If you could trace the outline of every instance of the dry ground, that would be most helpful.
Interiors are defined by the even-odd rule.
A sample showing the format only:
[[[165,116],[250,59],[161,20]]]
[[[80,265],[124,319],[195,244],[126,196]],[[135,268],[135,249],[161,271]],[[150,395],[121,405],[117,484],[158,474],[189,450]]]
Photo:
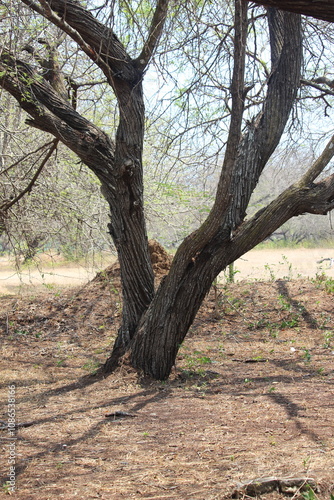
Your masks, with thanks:
[[[181,347],[173,374],[166,383],[143,380],[125,366],[104,380],[92,374],[110,351],[120,317],[119,279],[117,265],[80,289],[46,291],[42,295],[0,296],[1,384],[1,421],[7,422],[8,385],[16,385],[16,422],[32,425],[16,429],[16,491],[14,497],[22,500],[71,499],[123,499],[218,500],[230,498],[238,482],[271,476],[282,477],[292,476],[313,477],[319,485],[318,499],[329,500],[334,488],[334,345],[333,280],[329,278],[241,282],[231,285],[221,285],[207,297],[187,339]],[[0,477],[1,485],[8,479],[11,436],[6,429],[0,431],[1,461]],[[284,499],[283,493],[263,493],[262,499]],[[0,491],[0,498],[8,498],[4,485]]]

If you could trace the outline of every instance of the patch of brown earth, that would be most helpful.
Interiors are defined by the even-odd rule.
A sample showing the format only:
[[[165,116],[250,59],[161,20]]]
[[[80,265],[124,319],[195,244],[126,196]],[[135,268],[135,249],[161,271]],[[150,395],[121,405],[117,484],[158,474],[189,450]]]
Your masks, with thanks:
[[[179,353],[173,374],[167,382],[144,381],[125,366],[105,380],[91,375],[109,354],[119,325],[121,310],[119,269],[116,264],[82,288],[54,295],[45,294],[34,297],[0,297],[1,387],[2,410],[0,420],[6,422],[8,418],[7,403],[10,385],[15,385],[16,422],[32,425],[15,429],[16,477],[16,498],[23,500],[71,499],[76,498],[115,500],[123,499],[218,500],[230,498],[238,483],[263,478],[312,477],[320,487],[316,495],[321,500],[329,500],[334,488],[334,436],[333,419],[334,397],[334,338],[333,283],[328,279],[242,283],[220,286],[207,297]],[[7,481],[9,472],[9,433],[1,429],[1,485]],[[280,491],[269,491],[262,494],[262,499],[281,500],[287,497]],[[166,257],[156,258],[157,272],[166,264]],[[5,498],[7,485],[0,496]]]

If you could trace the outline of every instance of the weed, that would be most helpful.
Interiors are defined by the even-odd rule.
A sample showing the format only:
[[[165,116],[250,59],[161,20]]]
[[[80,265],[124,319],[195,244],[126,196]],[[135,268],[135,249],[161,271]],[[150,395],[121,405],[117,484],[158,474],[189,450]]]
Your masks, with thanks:
[[[26,330],[22,330],[16,329],[18,330],[14,330],[14,333],[18,335],[22,335],[24,336],[29,334],[30,333]]]
[[[311,358],[311,356],[310,352],[307,348],[303,348],[301,349],[305,352],[304,353],[302,356],[306,362],[310,362]]]
[[[191,354],[186,354],[185,357],[186,362],[188,370],[189,369],[193,369],[195,368],[198,374],[201,374],[200,371],[204,372],[204,370],[200,368],[202,365],[211,364],[212,362],[211,358],[202,354],[200,351],[195,351]]]
[[[5,481],[7,482],[3,483],[2,488],[5,494],[11,495],[13,492],[13,487],[10,483],[9,481]]]
[[[278,301],[280,305],[283,310],[291,311],[292,307],[292,305],[291,303],[287,301],[285,296],[281,294],[279,294],[278,299]]]
[[[265,264],[264,266],[265,270],[269,272],[270,277],[270,281],[275,281],[276,277],[274,272],[270,266],[269,264]]]
[[[303,466],[306,471],[309,467],[311,458],[312,457],[308,456],[307,457],[303,459]]]
[[[91,360],[92,361],[89,361],[82,366],[82,370],[83,369],[90,372],[90,373],[94,375],[97,371],[98,367],[99,369],[100,364],[99,362]]]
[[[330,294],[334,293],[334,279],[330,278],[328,278],[325,282],[325,289],[328,294]]]
[[[327,325],[331,320],[332,319],[331,317],[326,315],[325,313],[322,313],[320,314],[321,322],[319,320],[319,325],[318,325],[320,329],[326,329]]]
[[[313,489],[308,485],[306,485],[305,489],[301,493],[301,495],[304,500],[317,500],[318,498]],[[330,500],[334,500],[334,498],[332,494],[331,495]]]
[[[324,335],[324,342],[323,347],[327,349],[332,347],[332,342],[334,338],[334,332],[330,331],[331,332],[325,332]]]
[[[299,319],[297,315],[294,315],[290,318],[292,319],[283,320],[280,325],[281,330],[282,329],[287,328],[296,328],[299,324]]]
[[[292,264],[290,263],[285,255],[282,255],[282,262],[279,262],[280,265],[284,265],[284,264],[288,265],[288,269],[289,273],[288,276],[284,276],[283,279],[290,281],[292,278]]]
[[[311,280],[318,288],[323,287],[328,294],[330,294],[334,293],[334,279],[329,277],[323,272],[321,274],[317,273],[315,279]]]

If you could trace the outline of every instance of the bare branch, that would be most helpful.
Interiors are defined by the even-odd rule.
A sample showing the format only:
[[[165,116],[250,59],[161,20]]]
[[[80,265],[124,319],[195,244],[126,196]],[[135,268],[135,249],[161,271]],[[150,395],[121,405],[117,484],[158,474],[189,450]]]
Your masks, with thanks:
[[[10,165],[6,168],[2,170],[0,170],[0,176],[6,173],[13,168],[19,164],[24,160],[26,160],[29,156],[33,156],[40,151],[45,148],[49,146],[54,142],[52,141],[49,142],[44,144],[33,151],[27,153],[22,157]]]
[[[138,75],[138,70],[122,44],[112,30],[101,23],[87,10],[83,7],[75,0],[40,0],[42,7],[35,4],[28,0],[22,0],[28,7],[34,10],[67,33],[79,46],[100,68],[107,78],[109,83],[113,85],[115,79],[119,79],[134,82],[140,80],[141,76],[141,71]]]
[[[52,10],[49,5],[45,0],[41,0],[42,7],[33,2],[29,0],[22,0],[28,7],[41,15],[58,27],[62,29],[64,33],[68,34],[89,57],[95,62],[100,62],[101,66],[105,66],[104,60],[99,61],[99,57],[97,53],[93,50],[91,46],[85,42],[81,35],[67,23],[64,19],[60,17],[54,12]]]
[[[313,80],[309,80],[301,79],[301,84],[305,85],[310,86],[320,91],[324,94],[330,95],[334,96],[334,90],[326,89],[318,83],[326,83],[323,81],[319,81],[322,79],[318,78],[320,79]]]
[[[149,32],[147,39],[139,56],[136,60],[138,66],[143,70],[144,70],[150,60],[159,41],[161,35],[163,31],[164,26],[167,15],[169,0],[158,0],[157,4],[152,20]]]
[[[107,163],[110,169],[115,162],[112,155],[113,145],[110,139],[104,132],[74,110],[70,104],[59,96],[47,82],[31,68],[28,64],[16,59],[8,50],[3,49],[0,59],[0,85],[6,90],[17,100],[19,104],[32,118],[26,121],[31,126],[52,134],[78,155],[102,180],[107,176],[104,167]],[[93,149],[95,144],[99,144],[98,148]]]
[[[19,193],[13,200],[7,201],[0,206],[0,212],[4,212],[8,211],[10,207],[17,203],[26,193],[31,192],[32,189],[44,167],[56,149],[58,145],[59,141],[58,139],[54,139],[51,147],[47,153],[45,157],[36,171],[33,177],[26,188]]]
[[[291,218],[306,213],[324,215],[330,212],[334,207],[334,173],[323,180],[311,186],[313,187],[303,185],[299,182],[295,183],[284,191],[266,207],[262,209],[251,218],[242,224],[235,233],[232,238],[233,250],[233,258],[236,259],[264,240]]]
[[[310,168],[301,179],[298,184],[301,186],[307,186],[315,180],[325,168],[334,156],[334,134],[327,144],[324,150],[317,160],[314,162]]]

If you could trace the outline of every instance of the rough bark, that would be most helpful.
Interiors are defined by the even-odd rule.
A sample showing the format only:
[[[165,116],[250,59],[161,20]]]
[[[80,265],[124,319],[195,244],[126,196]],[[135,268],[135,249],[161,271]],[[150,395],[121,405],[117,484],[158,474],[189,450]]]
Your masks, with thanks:
[[[244,93],[243,64],[245,53],[243,38],[244,27],[247,23],[246,12],[242,3],[236,2],[236,19],[235,50],[239,58],[234,69],[232,85],[232,94],[233,100],[230,132],[222,172],[217,191],[215,204],[207,219],[200,228],[186,239],[177,252],[170,271],[157,292],[132,342],[131,357],[133,365],[138,369],[156,378],[167,378],[174,363],[177,352],[213,280],[221,270],[234,261],[232,239],[234,233],[243,221],[251,194],[267,161],[279,142],[296,96],[299,85],[302,52],[301,47],[301,22],[299,16],[276,11],[271,14],[269,21],[272,43],[281,50],[273,52],[272,69],[268,84],[267,96],[262,110],[243,136],[240,131],[243,106],[241,97]]]
[[[115,244],[121,264],[123,299],[123,319],[119,334],[118,345],[124,348],[129,343],[141,316],[148,306],[154,294],[154,278],[149,256],[143,207],[142,154],[144,130],[144,109],[142,89],[142,77],[143,67],[139,68],[130,58],[116,36],[99,22],[76,1],[60,1],[56,2],[42,2],[44,8],[28,2],[29,6],[46,17],[55,22],[73,37],[82,41],[87,53],[101,66],[114,90],[119,104],[120,118],[114,142],[101,130],[74,110],[68,102],[52,88],[50,84],[33,70],[29,65],[17,59],[8,50],[3,49],[0,60],[1,68],[1,85],[15,97],[21,106],[31,117],[28,121],[31,125],[52,134],[76,153],[81,159],[98,177],[102,185],[101,189],[109,204],[111,217],[109,229]]]
[[[270,7],[272,7],[313,17],[324,20],[330,22],[334,22],[334,3],[330,0],[262,0],[253,0],[253,3]]]
[[[301,43],[302,38],[300,16],[271,9],[267,10],[272,58],[266,98],[261,111],[242,133],[245,92],[244,80],[247,27],[247,4],[242,0],[235,0],[235,61],[231,86],[232,110],[229,137],[214,206],[206,221],[199,229],[187,237],[178,250],[168,274],[154,294],[152,268],[149,257],[143,207],[143,184],[142,157],[144,126],[144,110],[142,90],[143,73],[159,39],[167,12],[168,0],[158,0],[148,37],[138,57],[132,60],[111,29],[103,25],[76,0],[40,0],[40,4],[21,0],[30,8],[47,18],[75,40],[81,48],[103,71],[114,91],[119,105],[119,123],[114,142],[101,130],[74,110],[69,103],[28,65],[18,59],[9,50],[3,50],[0,57],[0,85],[14,96],[20,105],[30,116],[29,124],[52,134],[76,153],[101,181],[102,191],[109,204],[111,217],[109,230],[117,249],[120,262],[123,298],[123,319],[113,352],[104,367],[105,372],[111,372],[121,355],[130,348],[130,361],[139,371],[158,379],[167,378],[174,363],[177,352],[213,280],[224,268],[264,239],[290,218],[305,212],[326,213],[334,207],[334,176],[315,183],[318,176],[333,155],[334,138],[328,145],[324,153],[298,183],[292,186],[267,207],[249,220],[245,220],[249,199],[268,160],[279,142],[290,114],[299,87],[302,54]]]

